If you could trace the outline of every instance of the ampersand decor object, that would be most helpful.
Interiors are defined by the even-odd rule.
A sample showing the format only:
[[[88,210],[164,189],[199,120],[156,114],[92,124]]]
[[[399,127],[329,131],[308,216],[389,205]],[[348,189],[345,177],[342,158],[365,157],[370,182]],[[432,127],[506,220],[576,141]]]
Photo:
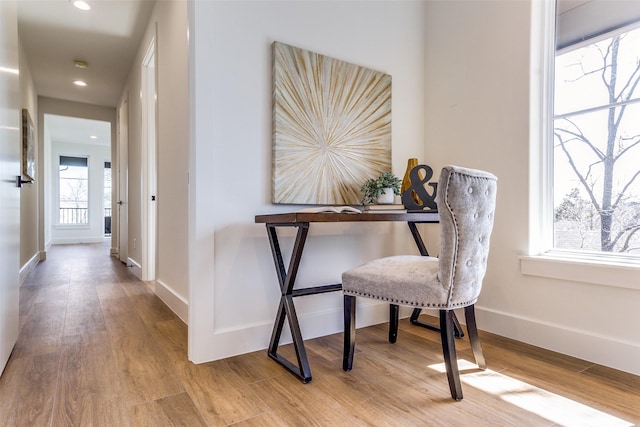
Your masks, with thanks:
[[[428,211],[437,210],[436,196],[437,190],[437,183],[433,182],[428,182],[433,176],[433,172],[432,168],[426,165],[417,165],[409,173],[411,184],[401,195],[402,202],[408,211]],[[432,189],[432,190],[430,195],[424,184],[428,184]],[[422,203],[417,203],[412,195],[412,193],[416,195]],[[423,171],[424,178],[420,177],[420,171]]]

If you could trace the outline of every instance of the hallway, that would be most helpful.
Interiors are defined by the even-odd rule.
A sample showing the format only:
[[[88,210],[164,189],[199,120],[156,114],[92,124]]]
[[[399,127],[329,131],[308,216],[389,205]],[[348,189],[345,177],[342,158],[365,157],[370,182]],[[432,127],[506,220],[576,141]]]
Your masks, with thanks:
[[[640,381],[638,377],[487,333],[480,332],[489,368],[485,373],[463,364],[472,359],[467,339],[457,340],[465,399],[458,403],[450,399],[446,377],[437,368],[443,362],[438,333],[410,325],[405,319],[400,322],[400,337],[395,345],[388,344],[386,324],[359,329],[355,369],[347,374],[341,370],[342,333],[305,341],[315,379],[307,385],[300,382],[260,351],[194,366],[187,358],[187,326],[154,295],[149,285],[138,280],[125,265],[109,255],[109,245],[100,244],[52,246],[47,259],[32,271],[21,288],[20,311],[21,330],[18,341],[0,382],[0,425],[5,426],[225,426],[294,426],[413,425],[481,426],[626,425],[640,422]],[[284,345],[279,350],[291,359],[291,345]]]
[[[109,245],[105,244],[52,245],[46,261],[41,263],[29,274],[21,288],[20,303],[20,335],[0,383],[0,419],[3,425],[55,426],[66,425],[166,425],[163,417],[176,417],[187,425],[204,425],[202,420],[178,378],[178,374],[170,359],[193,366],[186,359],[186,326],[152,292],[148,285],[138,280],[125,265],[109,255]],[[176,339],[170,352],[161,349],[162,340],[170,336]]]

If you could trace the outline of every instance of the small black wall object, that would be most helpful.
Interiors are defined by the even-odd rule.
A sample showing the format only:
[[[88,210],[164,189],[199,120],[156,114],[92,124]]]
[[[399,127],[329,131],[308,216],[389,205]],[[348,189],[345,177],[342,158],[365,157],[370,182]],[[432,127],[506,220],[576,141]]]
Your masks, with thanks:
[[[411,170],[409,175],[410,177],[411,186],[404,191],[401,195],[402,202],[408,211],[433,211],[437,210],[436,196],[437,192],[437,182],[428,182],[433,176],[433,172],[432,168],[426,165],[418,165]],[[412,192],[415,192],[422,204],[417,203],[412,196]],[[424,184],[428,184],[432,189],[431,194],[430,195]],[[424,178],[420,178],[420,170],[424,171]]]

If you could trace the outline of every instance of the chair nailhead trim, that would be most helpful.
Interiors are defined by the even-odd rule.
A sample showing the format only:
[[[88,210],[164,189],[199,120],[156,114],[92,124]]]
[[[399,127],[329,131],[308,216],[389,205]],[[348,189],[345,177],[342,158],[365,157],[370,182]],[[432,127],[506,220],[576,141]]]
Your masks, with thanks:
[[[393,304],[402,305],[412,306],[417,307],[435,308],[460,307],[465,307],[474,304],[475,302],[468,301],[455,304],[451,305],[443,304],[426,304],[408,301],[398,300],[397,299],[381,297],[376,295],[372,295],[372,294],[343,289],[344,294],[354,296],[359,296],[388,302]]]

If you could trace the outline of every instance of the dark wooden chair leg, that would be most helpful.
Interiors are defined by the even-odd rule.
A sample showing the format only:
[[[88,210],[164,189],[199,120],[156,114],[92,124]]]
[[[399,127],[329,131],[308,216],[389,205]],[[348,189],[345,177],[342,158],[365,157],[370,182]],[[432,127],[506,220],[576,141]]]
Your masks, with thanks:
[[[474,304],[469,306],[465,307],[465,316],[470,343],[474,356],[476,363],[481,370],[486,370],[486,362],[482,350],[477,329],[475,315]]]
[[[462,391],[457,363],[457,359],[454,336],[453,315],[453,310],[440,310],[440,325],[441,339],[446,370],[448,380],[452,398],[457,401],[462,400],[463,396]]]
[[[344,303],[344,338],[343,361],[343,371],[349,371],[352,369],[355,346],[355,337],[356,327],[355,323],[356,303],[356,296],[344,295],[343,299]]]
[[[398,329],[399,313],[399,306],[395,304],[390,304],[389,337],[389,342],[394,344],[397,340]]]

